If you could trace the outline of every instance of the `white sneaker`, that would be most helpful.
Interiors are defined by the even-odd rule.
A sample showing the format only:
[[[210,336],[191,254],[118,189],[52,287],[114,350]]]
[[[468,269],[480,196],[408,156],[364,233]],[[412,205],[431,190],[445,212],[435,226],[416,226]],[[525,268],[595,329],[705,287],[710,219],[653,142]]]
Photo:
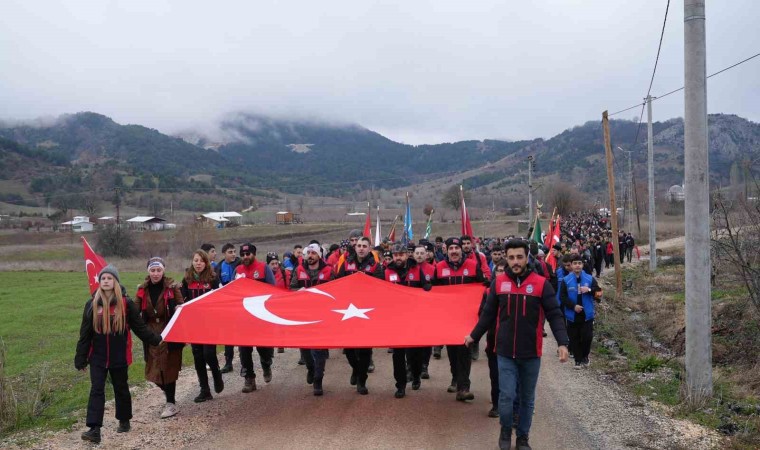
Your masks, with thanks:
[[[166,403],[166,404],[162,412],[160,417],[163,419],[171,417],[177,414],[178,413],[178,409],[175,404],[171,403]]]

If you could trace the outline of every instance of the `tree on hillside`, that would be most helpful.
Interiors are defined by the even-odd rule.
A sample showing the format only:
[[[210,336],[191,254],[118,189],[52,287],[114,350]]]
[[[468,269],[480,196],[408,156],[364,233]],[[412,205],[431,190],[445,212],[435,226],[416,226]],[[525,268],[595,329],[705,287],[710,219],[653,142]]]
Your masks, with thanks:
[[[458,211],[461,205],[460,198],[460,188],[457,183],[446,190],[443,195],[441,200],[444,206],[450,207],[457,211]],[[470,202],[471,198],[471,195],[469,191],[464,191],[465,202]]]
[[[562,181],[554,183],[552,188],[547,197],[550,208],[556,208],[558,214],[564,216],[572,212],[582,210],[585,205],[585,201],[584,194],[573,185]]]

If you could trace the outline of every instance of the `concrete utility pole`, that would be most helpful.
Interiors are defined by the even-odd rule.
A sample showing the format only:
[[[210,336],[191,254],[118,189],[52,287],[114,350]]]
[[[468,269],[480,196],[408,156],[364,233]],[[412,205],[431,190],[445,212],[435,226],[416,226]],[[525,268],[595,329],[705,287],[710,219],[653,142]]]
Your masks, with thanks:
[[[534,161],[533,155],[529,155],[527,159],[528,163],[528,194],[529,210],[529,214],[528,221],[529,227],[532,226],[533,220],[533,204],[532,195],[533,191],[532,178],[532,173]]]
[[[685,91],[685,131],[685,261],[686,337],[685,348],[686,382],[690,400],[695,402],[713,396],[711,332],[711,295],[710,276],[711,270],[710,247],[708,135],[707,121],[705,0],[684,0]]]
[[[608,179],[608,185],[610,201],[610,209],[612,232],[612,240],[614,255],[614,266],[616,281],[616,300],[621,300],[623,291],[622,286],[622,274],[620,248],[618,244],[618,219],[615,197],[615,183],[613,167],[613,157],[609,127],[608,112],[604,110],[603,115],[603,132],[605,147],[606,160]]]
[[[648,200],[649,204],[648,209],[648,224],[649,230],[648,234],[649,240],[649,251],[650,257],[649,268],[650,272],[656,271],[657,265],[655,223],[656,225],[655,199],[654,168],[653,138],[652,115],[652,101],[653,97],[649,96],[646,99],[648,115],[648,125],[647,129],[648,137]]]

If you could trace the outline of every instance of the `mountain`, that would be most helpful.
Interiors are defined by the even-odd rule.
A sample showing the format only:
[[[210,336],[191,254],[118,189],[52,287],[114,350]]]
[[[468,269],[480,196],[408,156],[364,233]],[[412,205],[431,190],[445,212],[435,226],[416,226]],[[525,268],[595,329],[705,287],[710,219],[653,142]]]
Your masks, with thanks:
[[[118,188],[134,193],[155,191],[197,193],[193,198],[187,197],[185,204],[202,209],[202,195],[234,197],[244,203],[252,196],[276,195],[273,191],[339,196],[375,187],[389,189],[433,183],[464,183],[469,190],[516,192],[525,184],[526,157],[532,154],[536,158],[535,178],[547,180],[556,175],[590,193],[606,192],[606,172],[601,124],[593,121],[564,131],[552,138],[524,141],[485,140],[414,146],[398,143],[358,125],[302,120],[279,120],[259,115],[240,113],[224,120],[213,138],[193,130],[176,138],[139,125],[122,125],[101,114],[87,112],[63,116],[53,121],[30,124],[0,123],[0,149],[3,167],[16,167],[0,172],[0,178],[14,178],[28,184],[29,191],[50,197],[68,192],[102,193]],[[716,114],[709,117],[711,181],[715,184],[728,185],[749,174],[739,166],[760,156],[760,125],[733,115]],[[653,124],[658,191],[683,181],[683,120],[675,119]],[[646,126],[625,120],[610,121],[612,146],[631,150],[636,177],[642,181],[646,175]],[[616,170],[621,176],[627,168],[624,154],[616,150]],[[440,184],[434,190],[440,194]]]

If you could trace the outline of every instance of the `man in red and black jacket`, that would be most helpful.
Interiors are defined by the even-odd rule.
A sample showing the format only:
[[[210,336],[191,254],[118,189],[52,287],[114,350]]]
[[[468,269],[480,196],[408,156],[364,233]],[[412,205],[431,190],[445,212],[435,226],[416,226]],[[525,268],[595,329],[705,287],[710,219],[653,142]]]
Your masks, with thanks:
[[[330,281],[335,278],[333,267],[322,260],[318,244],[309,244],[304,250],[305,258],[301,264],[297,266],[292,275],[290,281],[290,290],[298,290],[313,287]],[[329,351],[326,349],[305,349],[300,349],[301,356],[307,368],[307,384],[313,384],[313,395],[318,396],[323,395],[322,383],[323,379],[326,360],[329,356]]]
[[[424,262],[420,264],[413,258],[409,258],[406,246],[400,243],[394,243],[391,250],[393,261],[385,268],[385,280],[391,283],[430,290],[432,286],[433,272],[431,266]],[[408,348],[393,348],[393,370],[396,388],[395,398],[404,398],[407,382],[407,363],[411,373],[413,390],[418,390],[421,385],[421,376],[426,347],[412,347]]]
[[[357,239],[355,246],[355,252],[347,253],[347,257],[344,263],[340,266],[337,278],[339,278],[353,274],[357,272],[361,272],[379,279],[384,279],[384,270],[382,264],[375,259],[370,242],[369,237],[363,236]],[[357,385],[357,392],[362,395],[368,395],[368,390],[366,384],[369,373],[375,370],[370,368],[372,365],[372,348],[346,348],[345,353],[346,357],[353,370],[350,379],[350,385]]]
[[[242,259],[241,263],[236,267],[235,278],[247,278],[273,285],[275,285],[275,277],[269,266],[265,262],[256,260],[256,246],[250,243],[241,245],[239,253]],[[249,346],[240,346],[239,349],[241,364],[241,374],[244,378],[244,386],[242,390],[243,393],[249,393],[256,390],[255,375],[252,356],[253,347]],[[272,376],[271,366],[274,353],[274,348],[270,347],[256,347],[262,367],[265,382],[270,383]]]
[[[465,259],[462,249],[462,241],[458,238],[450,238],[445,241],[447,252],[446,259],[437,263],[436,267],[434,285],[451,285],[475,283],[482,283],[486,281],[480,265],[476,262],[475,258]],[[472,362],[470,349],[463,345],[448,345],[447,350],[452,378],[451,383],[447,390],[451,393],[456,392],[456,401],[474,400],[474,394],[470,392],[470,381],[469,377]]]
[[[536,386],[538,378],[543,344],[542,336],[544,316],[549,323],[559,346],[559,356],[561,363],[568,360],[568,338],[564,320],[558,305],[555,292],[548,280],[534,272],[528,265],[528,242],[512,239],[505,246],[509,268],[506,273],[498,276],[492,283],[478,323],[464,341],[465,345],[469,345],[486,333],[491,326],[496,326],[496,349],[499,374],[499,414],[501,425],[499,448],[510,448],[511,442],[513,412],[512,408],[518,381],[520,388],[520,407],[517,431],[517,447],[529,449],[528,439],[533,413]]]

